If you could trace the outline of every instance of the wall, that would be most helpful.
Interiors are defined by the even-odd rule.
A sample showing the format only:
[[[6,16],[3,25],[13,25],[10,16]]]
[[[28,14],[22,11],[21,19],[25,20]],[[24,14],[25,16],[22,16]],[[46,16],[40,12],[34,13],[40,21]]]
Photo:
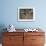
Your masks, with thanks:
[[[28,28],[31,27],[29,28],[34,27],[32,28],[36,27],[40,27],[38,26],[45,28],[46,28],[46,7],[45,3],[46,5],[46,0],[0,0],[1,8],[0,23],[1,26],[1,24],[6,26],[10,24],[12,24],[17,28]],[[25,6],[30,7],[34,7],[35,9],[36,20],[33,22],[18,22],[17,19],[17,8],[20,7],[27,7]]]

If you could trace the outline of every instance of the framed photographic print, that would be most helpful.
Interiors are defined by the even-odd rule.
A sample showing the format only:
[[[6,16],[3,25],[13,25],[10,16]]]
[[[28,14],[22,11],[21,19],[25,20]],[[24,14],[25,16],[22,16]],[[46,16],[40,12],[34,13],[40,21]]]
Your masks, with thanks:
[[[18,10],[18,21],[35,21],[35,8],[29,7],[19,7]]]

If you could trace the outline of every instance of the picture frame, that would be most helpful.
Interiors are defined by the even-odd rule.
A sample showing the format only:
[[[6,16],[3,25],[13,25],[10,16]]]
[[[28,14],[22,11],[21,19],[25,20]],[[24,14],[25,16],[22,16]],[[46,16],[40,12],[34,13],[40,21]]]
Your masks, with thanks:
[[[31,7],[19,7],[18,10],[18,21],[35,21],[35,8]]]

